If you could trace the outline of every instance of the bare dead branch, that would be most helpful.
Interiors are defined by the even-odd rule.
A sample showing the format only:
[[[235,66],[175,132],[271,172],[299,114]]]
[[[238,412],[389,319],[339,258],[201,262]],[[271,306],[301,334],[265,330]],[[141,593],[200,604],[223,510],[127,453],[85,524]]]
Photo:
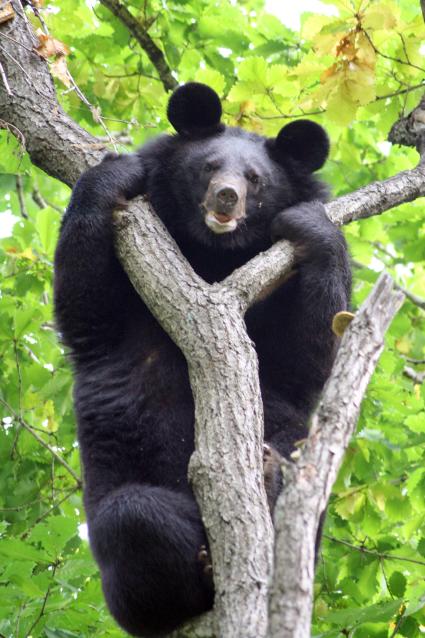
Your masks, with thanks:
[[[21,216],[26,219],[28,218],[28,214],[26,208],[23,189],[22,177],[21,175],[17,174],[15,179],[16,181],[16,189],[20,208]]]
[[[344,334],[331,375],[326,385],[320,402],[312,418],[310,433],[298,461],[290,468],[285,470],[283,491],[278,501],[275,516],[276,535],[274,576],[270,594],[269,633],[270,638],[309,638],[310,632],[314,571],[314,547],[320,517],[325,508],[345,451],[355,428],[362,399],[384,344],[384,335],[393,317],[402,304],[404,297],[399,291],[395,292],[392,279],[384,273]]]
[[[406,365],[403,371],[403,374],[417,384],[422,384],[425,380],[425,371],[421,372],[417,372],[412,368]]]
[[[13,96],[13,94],[10,88],[7,77],[2,64],[0,62],[0,74],[4,85],[9,96]]]

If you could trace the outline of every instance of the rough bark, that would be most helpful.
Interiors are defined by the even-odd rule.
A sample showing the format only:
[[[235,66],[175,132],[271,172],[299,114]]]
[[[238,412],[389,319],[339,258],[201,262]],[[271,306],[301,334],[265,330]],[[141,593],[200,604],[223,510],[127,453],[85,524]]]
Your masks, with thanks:
[[[46,61],[35,52],[34,47],[38,46],[38,41],[24,17],[20,3],[14,1],[14,8],[17,14],[16,18],[0,26],[0,61],[8,80],[11,96],[0,81],[0,128],[8,128],[24,145],[34,163],[49,174],[72,186],[78,177],[87,167],[100,161],[105,145],[100,143],[65,114],[57,100],[54,86]]]
[[[209,286],[196,276],[148,205],[139,199],[132,202],[127,213],[118,216],[117,242],[122,262],[134,284],[160,322],[180,346],[187,357],[196,406],[196,451],[189,467],[211,544],[217,592],[216,636],[263,638],[266,634],[267,614],[267,582],[270,575],[272,535],[262,480],[262,410],[255,353],[244,329],[243,313],[265,288],[289,272],[292,264],[292,246],[282,241],[234,273],[220,284]],[[19,5],[14,1],[18,17],[0,27],[0,61],[8,78],[8,85],[0,84],[0,119],[16,134],[22,133],[32,161],[50,174],[72,185],[83,170],[99,160],[103,154],[96,140],[67,117],[57,103],[47,65],[32,49],[34,41]],[[423,166],[382,181],[330,203],[327,209],[330,218],[338,224],[378,213],[425,193]],[[325,450],[323,442],[312,459],[313,466],[324,453],[332,460],[342,442],[338,439]],[[302,565],[298,574],[312,576],[311,547],[307,553],[308,565]],[[285,501],[281,502],[277,532],[282,539]],[[196,623],[195,636],[211,635],[202,623]],[[314,448],[314,430],[306,449]],[[300,554],[290,543],[286,551]],[[280,568],[284,564],[279,551],[277,558]],[[329,481],[320,487],[321,492],[329,487]],[[289,608],[280,608],[279,614],[289,612]],[[311,519],[320,509],[316,504]],[[185,628],[177,635],[188,636]],[[367,351],[374,362],[375,353]],[[271,610],[275,614],[276,597]]]
[[[216,591],[215,605],[216,633],[224,638],[260,638],[266,635],[267,621],[267,584],[271,569],[273,530],[266,503],[262,469],[263,418],[256,352],[246,332],[238,296],[230,286],[208,285],[193,272],[170,237],[163,231],[160,235],[152,232],[151,221],[141,209],[132,207],[132,214],[119,214],[117,241],[118,253],[134,286],[150,309],[183,352],[188,362],[190,379],[195,402],[195,451],[191,459],[189,473],[208,534],[212,556]]]
[[[285,487],[278,501],[275,518],[276,524],[274,577],[270,592],[269,638],[309,638],[313,597],[314,567],[314,550],[318,521],[325,508],[345,451],[354,432],[362,399],[384,345],[384,335],[393,317],[403,303],[404,295],[396,290],[390,275],[383,274],[358,312],[343,337],[333,369],[312,419],[310,433],[298,461],[293,465],[287,464],[284,473]]]
[[[425,94],[419,104],[408,116],[400,118],[392,127],[389,134],[388,139],[393,143],[417,148],[418,152],[423,155],[425,151]],[[420,6],[424,7],[425,1]]]

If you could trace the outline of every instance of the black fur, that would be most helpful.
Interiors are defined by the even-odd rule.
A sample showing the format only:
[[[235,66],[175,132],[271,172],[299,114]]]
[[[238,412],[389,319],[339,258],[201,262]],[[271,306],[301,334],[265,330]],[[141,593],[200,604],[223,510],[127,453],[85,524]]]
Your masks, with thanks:
[[[281,129],[276,139],[269,141],[270,148],[277,161],[284,162],[286,156],[298,161],[303,168],[313,172],[321,168],[326,161],[329,151],[329,141],[327,135],[322,127],[314,122],[307,120],[296,120]]]
[[[191,82],[184,85],[174,92],[169,101],[167,112],[167,116],[169,121],[180,135],[192,136],[197,135],[211,134],[224,128],[220,123],[222,109],[220,100],[216,93],[209,87],[203,84],[194,82]]]
[[[273,508],[280,482],[272,473],[274,450],[288,457],[296,441],[306,437],[308,417],[331,369],[336,343],[331,330],[332,315],[346,308],[350,289],[350,276],[345,243],[340,231],[327,219],[323,205],[327,190],[310,172],[327,156],[328,139],[318,126],[296,122],[297,142],[276,153],[276,142],[238,129],[217,126],[217,96],[209,89],[202,92],[203,110],[211,109],[205,121],[198,112],[200,85],[179,89],[170,106],[170,119],[185,135],[161,136],[133,155],[111,156],[84,174],[77,183],[64,219],[56,254],[55,295],[57,324],[71,350],[75,368],[75,403],[85,483],[84,495],[91,546],[100,567],[106,600],[115,618],[129,632],[138,636],[159,635],[213,606],[212,580],[199,556],[206,553],[207,540],[187,477],[188,462],[193,449],[194,408],[185,359],[137,296],[114,254],[110,213],[122,200],[144,192],[197,273],[209,282],[219,281],[281,237],[289,238],[297,247],[298,261],[295,274],[248,311],[245,324],[258,352],[265,417],[265,439],[272,451],[265,454],[269,503]],[[208,211],[216,231],[236,224],[234,230],[217,234],[205,222]],[[187,108],[196,125],[192,130],[183,110]],[[285,139],[285,132],[291,125],[278,134],[278,143]],[[313,130],[315,147],[308,141]]]

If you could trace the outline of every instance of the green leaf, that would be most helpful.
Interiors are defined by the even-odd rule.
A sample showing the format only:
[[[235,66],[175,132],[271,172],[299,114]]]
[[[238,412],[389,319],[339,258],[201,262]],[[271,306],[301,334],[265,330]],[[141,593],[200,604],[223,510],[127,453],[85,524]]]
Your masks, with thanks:
[[[405,593],[407,581],[405,576],[399,571],[393,572],[388,581],[391,594],[396,597],[402,598]]]
[[[326,616],[326,620],[332,624],[337,624],[343,627],[353,627],[368,622],[372,622],[389,621],[398,611],[402,604],[403,600],[393,600],[386,602],[382,602],[361,608],[348,608],[343,610],[332,612]]]
[[[60,214],[52,209],[46,208],[38,213],[36,223],[36,227],[38,231],[43,248],[46,254],[49,258],[53,257],[54,250],[56,245],[59,228]]]
[[[46,638],[81,638],[81,635],[64,629],[50,629],[47,625],[44,629],[45,635],[46,633]]]
[[[50,557],[40,550],[36,549],[35,547],[16,538],[14,539],[13,538],[0,540],[0,554],[11,560],[26,561],[43,562],[47,563],[51,561]]]

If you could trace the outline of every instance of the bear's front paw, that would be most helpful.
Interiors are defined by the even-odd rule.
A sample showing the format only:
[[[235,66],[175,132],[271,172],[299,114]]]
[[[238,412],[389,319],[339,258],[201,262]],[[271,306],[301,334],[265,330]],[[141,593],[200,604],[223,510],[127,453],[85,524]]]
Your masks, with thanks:
[[[298,204],[277,214],[271,225],[271,235],[273,243],[284,238],[294,243],[296,248],[296,258],[305,259],[326,254],[332,252],[334,247],[340,243],[340,235],[338,229],[328,218],[323,203],[318,201]]]
[[[281,456],[271,445],[264,443],[263,448],[263,459],[264,481],[270,512],[273,515],[275,505],[280,492],[282,488],[282,470],[281,468],[283,460]]]
[[[105,170],[105,177],[111,178],[111,187],[118,195],[120,199],[124,198],[127,200],[131,199],[143,193],[145,177],[145,171],[140,157],[136,154],[125,154],[107,153],[99,166],[99,170]]]
[[[74,190],[73,196],[74,200],[81,201],[86,208],[92,204],[105,209],[116,208],[123,208],[126,201],[144,192],[145,184],[145,171],[141,160],[137,154],[120,155],[113,153],[107,153],[99,164],[91,168],[81,176]]]

